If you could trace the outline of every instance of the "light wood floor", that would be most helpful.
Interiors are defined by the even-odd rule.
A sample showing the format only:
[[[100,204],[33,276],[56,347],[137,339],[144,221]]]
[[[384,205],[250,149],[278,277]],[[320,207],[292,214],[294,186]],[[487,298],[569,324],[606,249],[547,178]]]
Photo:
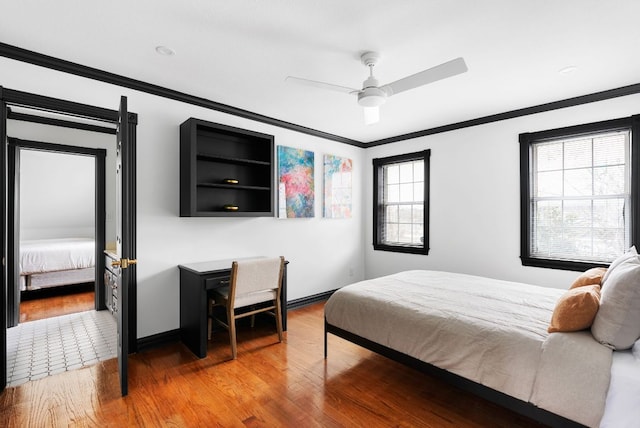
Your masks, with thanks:
[[[210,343],[208,357],[199,360],[179,343],[130,356],[129,396],[120,397],[116,360],[110,360],[91,367],[64,373],[5,390],[0,396],[0,427],[80,426],[120,427],[127,426],[180,427],[210,426],[227,427],[524,427],[541,427],[536,423],[336,337],[330,336],[328,360],[323,359],[323,304],[318,304],[289,312],[289,323],[285,341],[279,345],[273,326],[266,324],[255,329],[241,328],[238,333],[238,360],[231,360],[227,333],[216,334]]]

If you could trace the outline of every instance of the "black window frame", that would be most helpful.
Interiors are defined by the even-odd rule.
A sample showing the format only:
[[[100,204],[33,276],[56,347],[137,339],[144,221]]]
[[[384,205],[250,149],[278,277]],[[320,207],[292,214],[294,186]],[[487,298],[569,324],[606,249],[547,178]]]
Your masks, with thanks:
[[[520,151],[520,188],[521,236],[521,247],[520,256],[522,265],[527,266],[578,271],[582,271],[594,267],[607,267],[608,263],[589,262],[547,258],[532,257],[530,253],[531,244],[530,239],[531,212],[530,195],[531,184],[530,179],[531,155],[531,144],[540,141],[575,137],[579,136],[619,130],[630,130],[631,134],[630,144],[631,148],[630,165],[631,169],[630,186],[631,209],[630,228],[630,245],[639,245],[640,239],[640,114],[627,117],[530,133],[523,133],[519,135]]]
[[[389,251],[393,252],[428,255],[429,249],[429,189],[430,155],[431,149],[421,151],[381,158],[373,158],[373,244],[374,250]],[[423,241],[421,246],[407,245],[392,245],[383,242],[384,212],[383,198],[384,190],[383,167],[388,165],[413,161],[422,160],[424,164],[423,237]]]

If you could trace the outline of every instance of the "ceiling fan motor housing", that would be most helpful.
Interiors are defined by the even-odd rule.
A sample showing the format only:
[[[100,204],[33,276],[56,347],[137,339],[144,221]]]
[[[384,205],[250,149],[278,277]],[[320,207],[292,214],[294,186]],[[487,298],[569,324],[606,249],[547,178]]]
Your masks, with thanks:
[[[376,78],[371,76],[363,82],[363,88],[358,94],[358,104],[364,107],[376,107],[381,105],[385,103],[387,95],[387,93],[383,90],[378,87],[378,82]]]

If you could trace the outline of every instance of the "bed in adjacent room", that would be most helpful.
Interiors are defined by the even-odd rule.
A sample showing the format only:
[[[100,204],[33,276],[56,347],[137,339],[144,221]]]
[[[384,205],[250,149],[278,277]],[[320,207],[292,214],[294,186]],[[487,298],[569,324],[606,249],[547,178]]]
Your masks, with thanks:
[[[636,263],[631,270],[624,262],[617,270],[601,271],[595,280],[585,273],[578,278],[570,290],[563,290],[460,274],[431,271],[407,271],[346,286],[335,292],[325,305],[325,353],[327,333],[331,333],[402,362],[443,377],[457,385],[551,426],[608,426],[620,426],[620,408],[632,404],[633,415],[640,406],[640,382],[632,383],[622,380],[633,365],[640,372],[640,343],[635,343],[640,334],[640,287],[626,287],[630,292],[622,300],[636,308],[622,308],[639,312],[631,321],[633,327],[622,333],[612,322],[622,311],[617,307],[621,293],[615,283],[623,279],[640,285],[640,258],[636,254],[631,262]],[[615,398],[609,390],[626,399]]]
[[[61,239],[24,240],[20,244],[19,268],[20,276],[20,291],[27,291],[95,281],[95,241],[91,238],[63,238]]]

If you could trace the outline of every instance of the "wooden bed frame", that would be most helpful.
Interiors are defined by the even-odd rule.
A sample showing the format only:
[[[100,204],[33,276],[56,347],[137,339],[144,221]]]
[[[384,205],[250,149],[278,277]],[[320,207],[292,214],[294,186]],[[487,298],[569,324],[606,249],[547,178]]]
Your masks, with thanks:
[[[420,360],[357,335],[328,323],[325,318],[324,323],[324,356],[326,360],[328,353],[327,337],[329,333],[405,365],[427,374],[434,376],[458,388],[476,395],[531,419],[552,427],[565,427],[570,428],[585,427],[583,425],[503,393],[452,373]]]

